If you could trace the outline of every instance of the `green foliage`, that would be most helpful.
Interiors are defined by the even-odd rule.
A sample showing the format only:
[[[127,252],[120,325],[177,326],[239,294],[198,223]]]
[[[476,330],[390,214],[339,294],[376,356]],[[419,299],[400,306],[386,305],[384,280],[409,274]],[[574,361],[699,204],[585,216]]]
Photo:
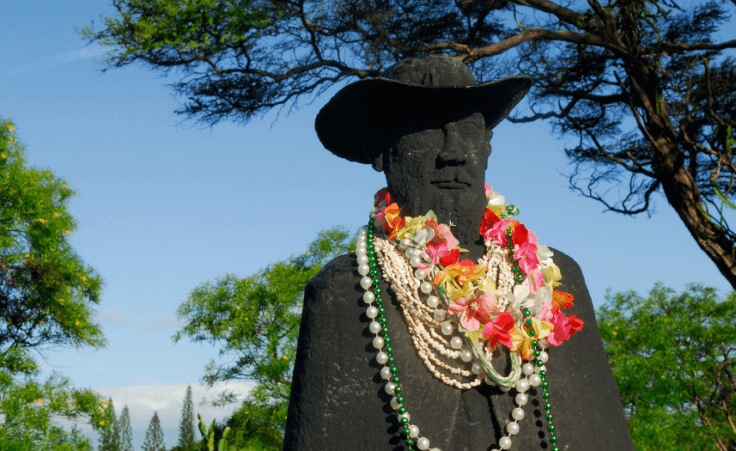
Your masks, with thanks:
[[[24,148],[16,139],[13,122],[0,119],[0,420],[0,450],[91,450],[92,446],[74,425],[70,432],[55,424],[55,420],[62,417],[73,422],[89,418],[95,428],[102,429],[103,402],[96,393],[86,389],[74,389],[67,378],[55,373],[44,382],[36,381],[40,369],[31,354],[51,347],[66,346],[77,348],[84,346],[102,347],[106,344],[98,324],[94,322],[91,305],[99,302],[101,281],[91,268],[85,266],[66,240],[76,226],[67,209],[68,199],[74,194],[63,180],[48,172],[26,165]]]
[[[736,407],[736,292],[721,300],[714,289],[691,285],[681,294],[657,284],[646,299],[633,292],[607,294],[605,306],[598,312],[598,322],[612,370],[621,394],[622,404],[629,420],[629,428],[637,450],[730,450],[736,446],[736,429],[732,423]]]
[[[251,276],[243,279],[229,275],[196,288],[176,312],[186,326],[174,336],[175,342],[186,336],[195,341],[203,341],[221,346],[220,355],[235,354],[235,360],[224,364],[218,364],[213,360],[207,365],[204,380],[209,384],[228,379],[247,379],[256,381],[258,385],[251,393],[247,401],[249,412],[260,412],[258,422],[281,431],[285,423],[299,326],[303,301],[304,286],[326,263],[335,257],[350,251],[352,243],[345,228],[338,227],[321,232],[305,253],[271,265]],[[218,403],[234,402],[237,398],[234,393],[224,393]]]
[[[120,426],[117,420],[112,399],[109,398],[100,423],[104,427],[100,429],[98,451],[120,451]]]
[[[274,416],[278,413],[276,408],[272,406],[263,406],[248,399],[226,422],[226,426],[231,428],[231,433],[229,437],[229,443],[238,449],[250,451],[280,451],[283,445],[282,431],[275,425]]]
[[[230,427],[226,427],[220,432],[219,437],[216,437],[216,421],[213,419],[208,431],[200,414],[198,414],[199,424],[199,430],[202,435],[207,451],[229,451],[227,436],[228,437],[230,431]]]
[[[125,405],[118,420],[117,425],[120,435],[120,451],[134,451],[132,440],[132,428],[129,410],[127,405]]]
[[[143,451],[165,451],[164,441],[164,437],[157,411],[155,411],[149,424],[146,434],[143,446]]]
[[[191,384],[187,388],[182,410],[182,415],[179,427],[179,433],[178,446],[180,450],[195,449],[196,442],[194,424],[194,407],[192,397],[192,393]]]

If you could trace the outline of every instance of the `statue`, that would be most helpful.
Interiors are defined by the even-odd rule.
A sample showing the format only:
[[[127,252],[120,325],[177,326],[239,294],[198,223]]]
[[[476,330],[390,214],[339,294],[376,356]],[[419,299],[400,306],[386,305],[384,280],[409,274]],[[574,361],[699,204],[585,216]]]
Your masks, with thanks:
[[[518,211],[484,183],[493,129],[527,93],[532,81],[526,77],[512,77],[478,85],[466,65],[444,55],[407,59],[388,70],[384,78],[358,81],[340,90],[321,111],[315,123],[319,138],[328,150],[345,159],[368,164],[385,174],[388,188],[378,193],[367,232],[361,232],[355,253],[332,260],[307,286],[285,435],[284,451],[381,450],[479,451],[484,450],[633,450],[617,389],[603,348],[592,305],[580,269],[571,257],[538,243],[534,234],[512,218]]]

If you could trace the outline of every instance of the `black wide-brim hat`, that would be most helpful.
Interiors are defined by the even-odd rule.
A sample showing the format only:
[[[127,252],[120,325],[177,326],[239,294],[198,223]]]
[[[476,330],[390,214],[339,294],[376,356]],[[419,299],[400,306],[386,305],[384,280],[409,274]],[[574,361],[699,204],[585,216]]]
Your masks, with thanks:
[[[531,78],[526,76],[513,76],[477,85],[472,73],[464,63],[448,56],[430,55],[424,57],[407,59],[391,67],[379,78],[359,80],[341,89],[318,113],[315,124],[317,134],[324,147],[336,155],[351,161],[362,163],[371,163],[376,149],[370,143],[385,142],[397,129],[405,129],[413,123],[424,124],[435,119],[439,127],[444,126],[448,118],[459,118],[478,112],[484,115],[486,129],[490,130],[503,120],[528,91],[532,84]]]

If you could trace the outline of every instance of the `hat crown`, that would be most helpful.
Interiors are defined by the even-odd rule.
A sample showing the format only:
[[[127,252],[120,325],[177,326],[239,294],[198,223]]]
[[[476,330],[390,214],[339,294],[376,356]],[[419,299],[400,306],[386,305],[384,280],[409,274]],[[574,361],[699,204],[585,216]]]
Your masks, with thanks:
[[[458,87],[475,86],[476,82],[469,68],[463,63],[449,56],[437,55],[430,55],[422,57],[409,58],[388,68],[384,74],[384,78],[412,85],[426,87]]]

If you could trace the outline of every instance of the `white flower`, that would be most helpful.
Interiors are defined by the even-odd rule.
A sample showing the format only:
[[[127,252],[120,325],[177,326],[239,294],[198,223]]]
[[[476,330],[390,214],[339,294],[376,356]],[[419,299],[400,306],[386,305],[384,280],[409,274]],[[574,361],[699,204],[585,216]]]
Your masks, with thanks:
[[[505,197],[500,194],[498,190],[493,190],[490,195],[488,199],[488,205],[491,206],[501,206],[505,205]]]
[[[536,242],[537,250],[536,254],[540,264],[542,272],[549,266],[553,263],[552,259],[553,253],[547,246]]]

